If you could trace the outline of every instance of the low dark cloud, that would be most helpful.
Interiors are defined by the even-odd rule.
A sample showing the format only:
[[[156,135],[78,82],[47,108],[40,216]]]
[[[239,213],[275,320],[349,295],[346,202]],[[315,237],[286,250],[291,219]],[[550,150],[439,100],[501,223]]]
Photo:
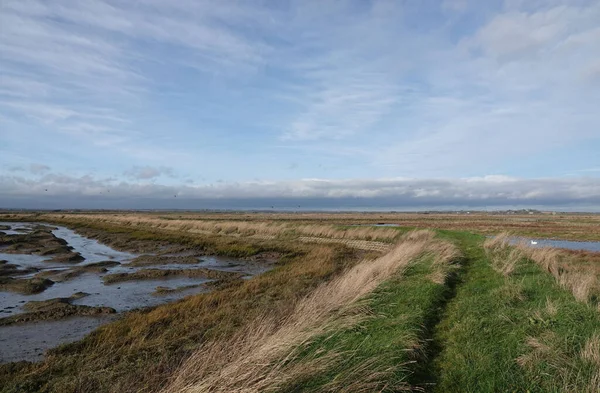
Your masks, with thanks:
[[[221,183],[197,186],[186,184],[174,186],[131,181],[119,181],[112,179],[98,179],[91,176],[74,177],[65,175],[48,174],[37,179],[15,176],[0,176],[0,208],[73,208],[210,209],[215,208],[258,209],[274,207],[280,209],[296,208],[317,209],[373,209],[406,210],[413,209],[500,208],[524,207],[581,210],[600,210],[600,178],[522,179],[497,176],[457,179],[417,179],[329,180],[313,179],[273,182],[260,181],[241,183]],[[153,173],[142,171],[138,175],[144,180]]]

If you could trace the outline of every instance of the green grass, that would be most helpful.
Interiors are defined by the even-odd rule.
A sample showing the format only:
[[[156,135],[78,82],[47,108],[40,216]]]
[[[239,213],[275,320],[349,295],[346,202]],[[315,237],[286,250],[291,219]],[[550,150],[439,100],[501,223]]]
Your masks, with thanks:
[[[374,381],[369,391],[397,391],[398,388],[409,385],[423,385],[429,378],[427,355],[431,350],[427,340],[446,300],[452,294],[449,285],[435,283],[431,279],[433,257],[428,255],[420,258],[411,264],[406,270],[381,286],[364,301],[373,316],[355,327],[342,330],[331,336],[320,337],[311,344],[299,358],[304,359],[318,358],[320,354],[340,353],[343,358],[343,362],[334,362],[335,366],[327,369],[284,388],[284,392],[318,392],[335,386],[340,387],[352,383],[360,384],[365,382],[358,379],[373,377],[374,373],[385,370],[384,374]],[[359,370],[365,371],[370,375],[362,376]],[[363,365],[369,363],[368,369],[364,370]]]
[[[440,237],[457,243],[465,255],[463,268],[444,285],[436,284],[430,280],[431,258],[421,258],[410,266],[404,273],[385,283],[368,298],[365,303],[374,315],[358,326],[341,330],[317,339],[304,349],[299,359],[309,364],[315,359],[337,353],[343,360],[297,381],[281,390],[287,392],[309,392],[332,391],[354,384],[359,385],[375,374],[375,383],[368,391],[397,391],[403,388],[440,392],[600,392],[600,364],[580,355],[586,344],[595,334],[600,335],[600,312],[586,304],[577,302],[569,292],[561,288],[552,277],[531,261],[523,260],[510,277],[504,277],[493,270],[482,248],[483,237],[466,232],[440,231]]]
[[[414,261],[403,273],[384,283],[360,304],[370,311],[369,317],[360,323],[317,338],[302,348],[294,362],[307,363],[337,353],[327,367],[312,369],[281,390],[287,392],[335,391],[352,385],[371,382],[372,391],[397,391],[402,387],[438,392],[600,392],[600,360],[581,356],[586,344],[595,334],[600,335],[600,312],[590,305],[576,301],[572,294],[560,287],[552,276],[530,261],[522,261],[511,276],[505,277],[493,270],[482,247],[483,237],[466,232],[438,231],[439,236],[458,245],[464,254],[460,267],[443,285],[431,281],[432,256],[424,256]],[[297,244],[285,239],[264,242],[241,238],[193,235],[182,232],[136,229],[105,224],[78,223],[75,217],[61,222],[96,234],[100,240],[120,244],[173,243],[220,255],[249,256],[265,251],[278,251],[284,256],[276,269],[254,279],[168,305],[127,314],[123,319],[100,329],[83,340],[54,350],[44,364],[0,365],[0,392],[156,391],[176,369],[177,365],[207,339],[231,334],[265,310],[282,313],[297,299],[358,261],[364,254],[341,247]]]
[[[494,271],[485,257],[480,237],[463,233],[446,234],[459,242],[468,260],[464,281],[458,288],[455,298],[449,304],[442,322],[436,327],[435,338],[443,349],[434,363],[438,381],[436,392],[586,392],[598,391],[590,384],[598,366],[583,360],[579,355],[586,341],[595,333],[600,333],[600,314],[588,305],[577,302],[570,293],[560,288],[552,277],[532,262],[525,261],[519,265],[513,275],[506,278]],[[526,344],[533,337],[549,347],[540,352]],[[523,368],[516,360],[522,356],[536,357]],[[556,307],[555,313],[547,311],[548,300]]]

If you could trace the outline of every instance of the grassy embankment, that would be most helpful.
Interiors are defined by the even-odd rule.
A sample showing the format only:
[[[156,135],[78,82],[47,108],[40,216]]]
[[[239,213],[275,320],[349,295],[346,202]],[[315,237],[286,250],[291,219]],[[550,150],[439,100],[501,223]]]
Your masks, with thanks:
[[[202,392],[339,391],[355,392],[405,389],[413,384],[411,376],[418,371],[429,350],[427,339],[430,327],[434,324],[437,312],[447,297],[449,279],[455,271],[458,251],[452,244],[435,239],[432,231],[408,233],[387,255],[377,259],[364,261],[331,281],[322,285],[306,298],[299,301],[289,315],[281,319],[275,319],[265,316],[250,324],[230,340],[210,342],[196,352],[177,373],[174,383],[164,392]]]
[[[210,371],[203,368],[206,353],[191,361],[201,366],[185,365],[180,372],[179,379],[167,392],[251,391],[306,392],[340,391],[344,392],[417,390],[447,392],[598,392],[600,388],[600,316],[592,290],[587,298],[576,298],[569,280],[561,281],[532,260],[529,250],[518,250],[516,259],[509,258],[512,248],[495,250],[492,243],[487,254],[481,236],[458,232],[446,232],[442,235],[459,245],[464,255],[464,267],[447,276],[449,280],[431,280],[431,259],[421,257],[380,286],[361,303],[372,316],[357,323],[344,325],[305,340],[291,351],[283,351],[281,359],[262,363],[259,369],[230,370],[212,381]],[[577,259],[571,259],[571,272],[579,271]],[[257,379],[241,380],[237,374]],[[218,346],[220,354],[224,353],[223,346]]]

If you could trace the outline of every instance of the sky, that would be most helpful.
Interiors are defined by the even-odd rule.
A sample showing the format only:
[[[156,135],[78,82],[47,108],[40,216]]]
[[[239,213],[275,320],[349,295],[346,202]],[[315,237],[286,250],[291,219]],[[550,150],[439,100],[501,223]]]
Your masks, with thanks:
[[[499,208],[524,207],[600,211],[600,1],[578,0],[433,1],[301,0],[294,1],[112,0],[4,0],[0,2],[0,208],[241,208],[412,209]]]

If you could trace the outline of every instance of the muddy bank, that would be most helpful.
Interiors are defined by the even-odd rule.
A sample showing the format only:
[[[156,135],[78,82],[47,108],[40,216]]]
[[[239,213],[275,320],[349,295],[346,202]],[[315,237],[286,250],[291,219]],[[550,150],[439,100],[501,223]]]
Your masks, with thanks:
[[[129,262],[129,266],[148,266],[157,265],[180,264],[198,264],[199,260],[199,255],[177,255],[173,256],[165,255],[149,255],[145,254],[135,258]]]
[[[156,239],[143,239],[135,238],[131,232],[109,232],[87,227],[77,227],[76,231],[80,235],[89,239],[92,239],[119,251],[137,254],[150,254],[157,255],[173,253],[179,253],[187,251],[192,251],[198,255],[203,255],[203,249],[175,244],[157,237]]]
[[[37,294],[42,292],[54,284],[54,281],[44,278],[40,278],[36,277],[32,278],[22,278],[4,277],[0,277],[0,291],[9,291],[18,293],[26,295],[33,294]]]
[[[78,292],[67,298],[57,298],[40,301],[30,301],[24,305],[25,313],[2,318],[0,318],[0,326],[4,326],[16,323],[49,320],[56,320],[76,315],[81,316],[86,316],[102,314],[112,314],[116,312],[115,309],[108,307],[96,307],[81,305],[77,305],[71,304],[76,300],[90,295],[88,293]]]
[[[10,263],[6,260],[0,260],[0,278],[5,277],[25,275],[37,272],[40,270],[32,267],[22,269],[19,265]]]
[[[109,284],[119,282],[137,280],[154,280],[158,278],[177,277],[200,278],[222,280],[233,280],[243,277],[242,273],[212,270],[204,268],[200,268],[196,269],[142,269],[132,273],[118,273],[106,275],[103,277],[104,283]]]
[[[57,269],[47,270],[37,273],[34,277],[41,278],[48,278],[56,282],[62,282],[76,278],[86,273],[105,273],[109,271],[109,269],[121,265],[121,262],[111,261],[104,261],[102,262],[92,263],[67,269]]]
[[[47,260],[50,262],[73,263],[77,263],[84,260],[80,253],[73,251],[73,247],[69,246],[67,241],[56,236],[52,231],[57,229],[56,228],[44,226],[33,226],[30,232],[19,234],[10,234],[0,236],[0,249],[3,254],[30,254],[44,256],[50,256]]]
[[[189,285],[180,287],[172,288],[161,286],[156,287],[156,289],[153,293],[153,295],[158,296],[185,291],[191,289],[198,288],[202,286],[207,286],[207,284],[198,284],[194,285]]]

